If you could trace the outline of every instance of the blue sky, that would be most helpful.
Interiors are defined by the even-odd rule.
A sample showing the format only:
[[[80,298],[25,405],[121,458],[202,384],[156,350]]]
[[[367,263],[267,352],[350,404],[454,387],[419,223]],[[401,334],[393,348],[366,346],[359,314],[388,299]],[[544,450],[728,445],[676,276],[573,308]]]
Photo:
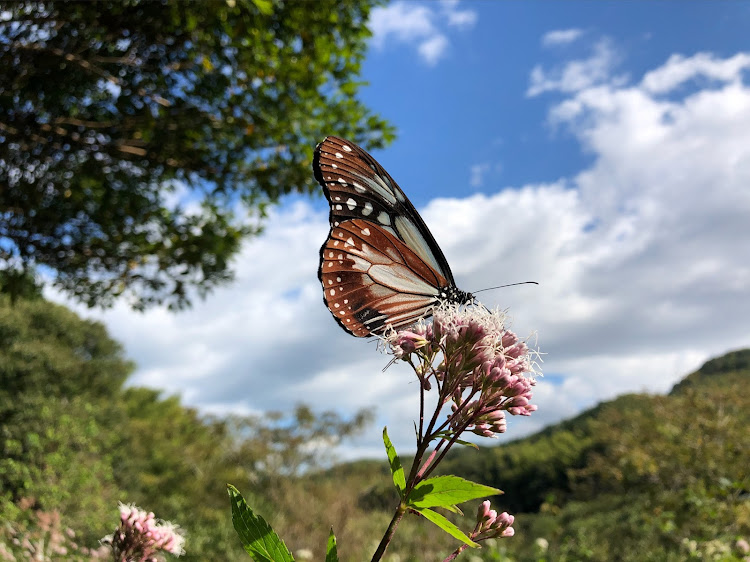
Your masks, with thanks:
[[[415,20],[422,9],[430,12],[434,31],[401,35],[398,30],[387,31],[384,46],[372,49],[364,65],[364,78],[370,83],[361,96],[368,105],[393,122],[398,128],[398,140],[386,150],[376,153],[418,206],[438,196],[458,197],[478,191],[489,193],[503,187],[552,180],[575,173],[591,158],[565,130],[552,131],[544,119],[546,109],[558,96],[554,92],[528,97],[529,73],[537,65],[548,68],[569,60],[589,58],[596,43],[607,40],[612,47],[615,71],[635,77],[664,63],[672,54],[708,51],[723,57],[747,48],[750,25],[750,4],[735,2],[590,2],[480,2],[460,2],[452,11],[476,13],[474,25],[450,26],[445,11],[434,3],[392,3],[390,7],[403,6],[397,15],[411,14]],[[445,36],[448,44],[433,63],[418,53],[419,45],[439,35]],[[553,30],[579,30],[580,36],[570,43],[544,45],[541,38]],[[489,163],[482,186],[472,186],[470,168]]]
[[[375,155],[414,202],[446,254],[460,288],[471,290],[533,278],[542,284],[482,293],[483,303],[509,310],[515,330],[524,337],[535,333],[548,377],[540,380],[534,399],[540,410],[529,418],[509,420],[508,439],[522,436],[624,392],[663,392],[709,357],[750,345],[750,49],[750,4],[737,2],[394,2],[372,12],[374,33],[365,63],[363,101],[398,126],[398,140]],[[133,382],[180,394],[185,403],[216,414],[290,408],[299,401],[348,414],[365,405],[377,407],[377,422],[364,437],[341,450],[345,456],[383,456],[379,430],[385,424],[399,450],[411,449],[418,394],[409,370],[398,365],[381,372],[388,361],[371,343],[351,337],[338,328],[323,304],[316,275],[318,250],[328,231],[325,200],[291,197],[272,213],[264,237],[248,242],[236,262],[237,281],[178,316],[160,309],[137,315],[122,302],[110,311],[78,311],[102,320],[138,366]]]

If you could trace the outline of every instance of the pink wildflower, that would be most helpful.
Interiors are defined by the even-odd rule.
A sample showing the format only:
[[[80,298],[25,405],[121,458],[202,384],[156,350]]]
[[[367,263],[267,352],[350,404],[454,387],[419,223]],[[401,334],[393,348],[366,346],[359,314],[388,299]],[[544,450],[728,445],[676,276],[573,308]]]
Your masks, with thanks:
[[[163,559],[159,552],[166,552],[179,556],[184,553],[183,547],[185,539],[178,526],[169,522],[156,520],[154,513],[142,510],[134,505],[119,503],[120,525],[112,535],[103,539],[102,543],[110,545],[117,561],[127,561],[136,560],[146,562],[153,562]]]
[[[433,378],[441,389],[443,404],[451,402],[450,427],[454,432],[471,431],[479,436],[492,437],[506,430],[505,414],[528,416],[537,409],[531,402],[535,380],[531,375],[535,372],[534,352],[514,333],[505,327],[506,316],[498,311],[490,311],[479,306],[468,308],[446,303],[434,310],[432,325],[421,322],[412,330],[406,330],[389,335],[386,339],[395,359],[418,359],[417,373],[426,391],[431,387],[428,379]]]
[[[498,514],[495,510],[490,509],[490,501],[486,500],[480,505],[477,515],[477,523],[475,528],[470,537],[477,542],[491,538],[497,538],[510,537],[514,535],[514,530],[511,526],[514,521],[514,517],[506,512]]]

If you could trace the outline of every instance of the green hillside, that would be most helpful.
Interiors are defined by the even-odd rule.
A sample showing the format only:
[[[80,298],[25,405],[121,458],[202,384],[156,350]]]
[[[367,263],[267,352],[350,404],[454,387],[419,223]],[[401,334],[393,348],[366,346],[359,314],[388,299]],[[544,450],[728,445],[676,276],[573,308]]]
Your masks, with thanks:
[[[540,433],[504,446],[476,451],[465,449],[450,459],[442,469],[489,483],[506,491],[499,504],[517,515],[517,536],[505,545],[518,560],[683,560],[740,560],[742,552],[735,547],[738,540],[750,538],[750,350],[739,350],[711,360],[675,386],[668,396],[632,394],[601,404],[575,418],[546,429]]]

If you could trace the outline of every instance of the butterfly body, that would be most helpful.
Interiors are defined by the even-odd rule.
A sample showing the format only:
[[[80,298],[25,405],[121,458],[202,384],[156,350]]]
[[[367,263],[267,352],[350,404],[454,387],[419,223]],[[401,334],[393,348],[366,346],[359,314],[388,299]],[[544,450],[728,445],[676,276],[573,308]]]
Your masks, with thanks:
[[[322,186],[330,207],[330,232],[321,249],[318,276],[324,289],[324,302],[341,327],[352,335],[359,337],[382,334],[388,325],[397,328],[408,326],[429,313],[433,307],[445,301],[463,304],[473,302],[472,295],[457,288],[445,257],[419,214],[393,179],[368,153],[349,141],[330,136],[316,147],[313,166],[316,179]]]

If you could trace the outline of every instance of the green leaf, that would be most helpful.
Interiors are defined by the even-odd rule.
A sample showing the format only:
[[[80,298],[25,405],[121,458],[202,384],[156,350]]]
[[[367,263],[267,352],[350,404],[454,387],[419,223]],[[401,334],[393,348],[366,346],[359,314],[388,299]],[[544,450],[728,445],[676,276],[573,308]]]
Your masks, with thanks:
[[[477,498],[503,494],[501,490],[469,481],[456,476],[449,475],[431,478],[423,481],[416,485],[408,498],[407,505],[414,508],[437,507],[447,507]]]
[[[447,510],[453,513],[457,513],[458,514],[463,515],[463,511],[455,505],[451,505],[447,506],[441,506],[442,508]]]
[[[273,3],[269,0],[252,0],[253,3],[260,12],[264,15],[271,15],[273,12]]]
[[[286,546],[283,542],[263,518],[253,513],[238,490],[234,486],[227,484],[232,510],[232,520],[234,527],[240,538],[246,551],[257,562],[294,562],[294,559]]]
[[[325,562],[338,562],[337,545],[336,538],[332,528],[327,542],[326,557]]]
[[[454,442],[460,445],[471,447],[477,449],[475,450],[479,450],[479,448],[477,444],[472,442],[460,439],[458,439]]]
[[[443,438],[447,440],[452,439],[454,433],[449,431],[442,431],[434,434],[435,438]],[[478,445],[472,442],[460,439],[456,439],[454,442],[460,445],[472,447],[479,451]]]
[[[404,471],[397,453],[387,433],[387,427],[385,427],[383,431],[383,439],[389,460],[390,467],[392,474],[394,484],[401,498],[403,499],[406,486]]]
[[[427,519],[454,537],[468,545],[474,548],[478,548],[480,545],[472,540],[455,525],[443,516],[436,512],[429,509],[418,509],[417,511]]]

